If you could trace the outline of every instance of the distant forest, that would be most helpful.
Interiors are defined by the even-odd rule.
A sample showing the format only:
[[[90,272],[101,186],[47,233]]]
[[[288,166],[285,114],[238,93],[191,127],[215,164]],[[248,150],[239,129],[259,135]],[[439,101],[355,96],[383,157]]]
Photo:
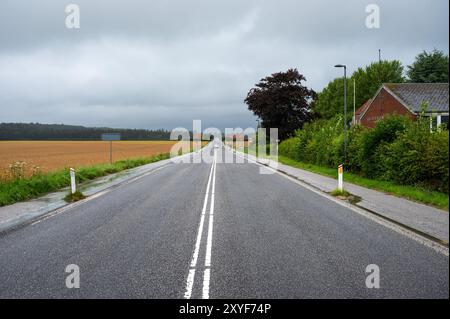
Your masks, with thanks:
[[[20,123],[0,123],[0,140],[101,140],[101,133],[121,133],[121,140],[170,140],[170,132],[162,129],[155,130],[135,129],[120,129],[78,126],[59,124]]]

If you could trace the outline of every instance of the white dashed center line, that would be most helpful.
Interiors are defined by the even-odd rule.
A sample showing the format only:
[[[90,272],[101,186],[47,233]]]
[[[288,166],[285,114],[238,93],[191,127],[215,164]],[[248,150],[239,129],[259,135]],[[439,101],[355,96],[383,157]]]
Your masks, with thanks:
[[[195,280],[195,275],[200,249],[208,202],[210,195],[211,195],[207,236],[205,259],[205,265],[203,281],[202,298],[207,300],[209,297],[210,274],[211,260],[212,240],[214,205],[215,185],[216,161],[216,153],[214,149],[214,157],[209,176],[204,200],[195,246],[186,283],[186,289],[184,294],[184,298],[189,299],[191,298]],[[209,192],[211,187],[211,193]]]

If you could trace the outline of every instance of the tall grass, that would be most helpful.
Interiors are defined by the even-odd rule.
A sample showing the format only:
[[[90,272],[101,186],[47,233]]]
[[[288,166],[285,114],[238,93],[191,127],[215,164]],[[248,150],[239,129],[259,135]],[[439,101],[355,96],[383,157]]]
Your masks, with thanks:
[[[0,181],[0,206],[9,205],[21,201],[34,198],[53,191],[69,186],[70,182],[69,168],[62,170],[45,174],[39,173],[29,177],[22,177],[9,180]],[[140,158],[118,161],[111,164],[103,164],[92,166],[78,168],[76,176],[77,182],[81,183],[87,181],[110,174],[116,173],[125,170],[166,159],[170,157],[169,153],[161,154],[147,158]]]

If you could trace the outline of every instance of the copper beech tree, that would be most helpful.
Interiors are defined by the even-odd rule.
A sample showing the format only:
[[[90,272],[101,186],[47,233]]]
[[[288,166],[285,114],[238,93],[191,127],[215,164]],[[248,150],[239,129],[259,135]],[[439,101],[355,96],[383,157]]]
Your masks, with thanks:
[[[251,111],[262,120],[262,126],[266,128],[278,128],[279,138],[283,140],[292,135],[298,129],[300,129],[310,116],[310,104],[316,95],[314,91],[302,85],[302,81],[306,81],[305,77],[299,73],[297,69],[290,69],[285,72],[275,73],[263,79],[250,90],[246,97],[245,102]]]

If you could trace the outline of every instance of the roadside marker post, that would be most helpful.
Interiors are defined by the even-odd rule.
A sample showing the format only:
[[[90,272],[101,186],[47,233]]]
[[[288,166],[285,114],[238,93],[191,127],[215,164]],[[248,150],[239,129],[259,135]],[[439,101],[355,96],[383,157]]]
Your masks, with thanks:
[[[109,141],[109,147],[110,153],[109,155],[110,163],[112,163],[112,141],[117,141],[121,140],[121,134],[119,133],[105,133],[101,135],[102,140],[105,141]]]
[[[343,164],[340,164],[338,167],[338,187],[339,191],[343,191]]]
[[[76,191],[76,185],[75,170],[72,168],[70,168],[70,172],[71,186],[71,192],[73,195]]]

